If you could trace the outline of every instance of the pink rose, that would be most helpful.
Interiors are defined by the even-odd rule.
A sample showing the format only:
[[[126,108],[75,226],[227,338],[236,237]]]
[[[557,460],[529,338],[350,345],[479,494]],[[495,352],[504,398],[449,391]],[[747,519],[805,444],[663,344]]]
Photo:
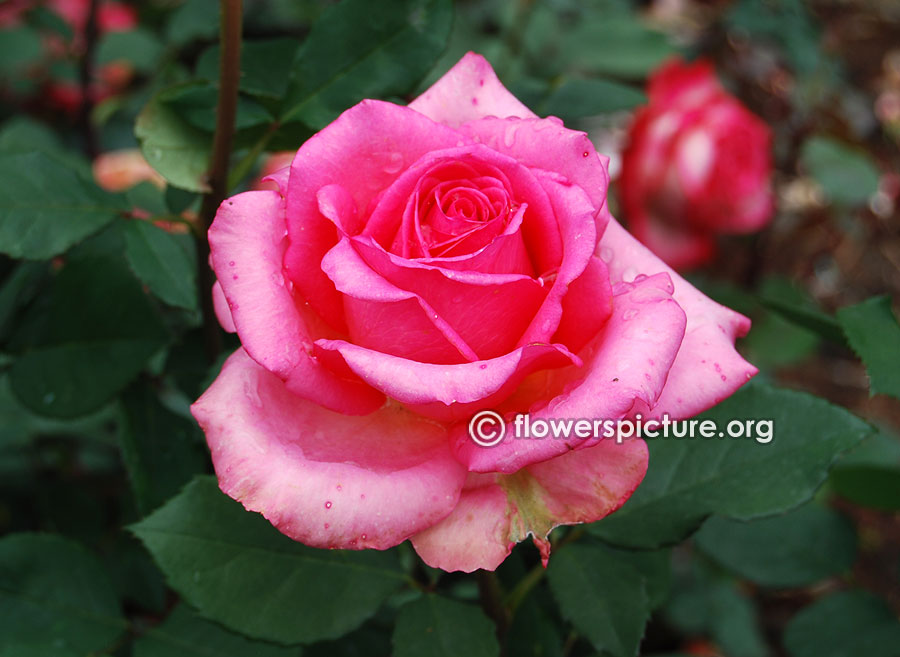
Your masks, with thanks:
[[[710,62],[702,61],[686,64],[678,59],[663,64],[651,77],[648,90],[649,104],[638,110],[631,125],[623,158],[619,187],[623,209],[631,232],[672,267],[686,269],[708,262],[715,255],[715,235],[720,234],[739,234],[757,231],[767,224],[773,213],[771,181],[772,166],[769,127],[720,86]]]
[[[540,119],[511,95],[482,57],[470,53],[408,107],[368,99],[353,107],[299,148],[290,167],[272,175],[279,191],[249,191],[224,202],[209,233],[219,316],[225,328],[236,329],[243,344],[191,410],[206,433],[221,489],[298,541],[321,548],[386,549],[409,538],[427,564],[449,570],[493,569],[530,533],[547,556],[547,533],[557,525],[596,521],[618,508],[640,483],[647,466],[647,448],[641,440],[516,440],[511,433],[495,448],[478,447],[467,435],[467,420],[481,408],[540,417],[621,418],[639,412],[688,417],[728,396],[756,372],[733,349],[734,338],[748,331],[749,320],[709,300],[675,274],[613,221],[606,208],[607,159],[597,154],[585,134],[568,130],[556,118]]]

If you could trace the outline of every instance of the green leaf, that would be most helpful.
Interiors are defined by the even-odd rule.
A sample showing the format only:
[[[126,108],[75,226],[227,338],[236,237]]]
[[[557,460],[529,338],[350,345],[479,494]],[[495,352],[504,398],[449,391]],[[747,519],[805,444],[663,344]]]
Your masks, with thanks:
[[[209,188],[206,178],[212,145],[211,135],[191,125],[174,109],[161,100],[162,94],[171,93],[179,86],[162,91],[154,96],[139,114],[135,126],[135,134],[140,143],[142,152],[147,162],[172,185],[193,192],[206,192]]]
[[[478,607],[432,594],[427,594],[405,605],[398,614],[393,635],[394,657],[455,657],[462,654],[468,657],[496,657],[501,655],[493,624]]]
[[[135,220],[124,224],[126,247],[126,256],[132,269],[157,297],[170,305],[192,310],[197,309],[198,301],[196,279],[196,270],[192,239],[188,236],[171,234],[147,221]]]
[[[806,293],[801,290],[790,280],[775,277],[766,279],[760,291],[760,300],[761,304],[794,324],[838,344],[845,344],[845,339],[837,319],[823,311]]]
[[[677,51],[664,33],[647,28],[631,11],[619,11],[590,17],[580,23],[566,35],[562,45],[564,69],[581,71],[596,74],[635,78],[644,77]]]
[[[563,617],[572,623],[578,631],[586,636],[597,650],[609,653],[617,657],[633,657],[637,653],[650,612],[650,603],[644,578],[619,552],[594,545],[573,543],[565,546],[553,555],[547,571],[549,585]]]
[[[830,473],[829,482],[834,492],[857,505],[888,511],[900,511],[900,439],[882,431],[865,440],[858,448],[849,453],[837,463]]]
[[[809,500],[826,476],[828,468],[839,453],[855,445],[872,431],[871,427],[845,410],[808,394],[751,384],[700,417],[714,421],[724,437],[707,439],[649,439],[650,463],[647,475],[635,494],[613,515],[591,526],[589,531],[615,544],[647,548],[677,543],[699,526],[703,519],[712,514],[748,520],[789,510]],[[765,433],[757,433],[755,438],[729,438],[725,432],[730,421],[737,419],[772,420],[771,441],[762,445],[756,441]]]
[[[58,536],[37,534],[12,534],[0,540],[0,636],[2,640],[2,654],[11,656],[24,654],[55,655],[67,651],[79,655],[92,654],[109,648],[125,628],[118,601],[100,562],[76,543]]]
[[[408,92],[428,71],[447,43],[452,22],[452,3],[448,0],[405,0],[377,5],[365,0],[343,0],[340,4],[330,7],[314,25],[299,51],[293,68],[281,118],[283,122],[298,119],[317,130],[331,122],[339,113],[363,99],[402,95]]]
[[[44,152],[35,151],[26,153],[0,153],[0,180],[4,181],[0,189],[0,252],[15,258],[46,259],[61,253],[114,220],[120,213],[127,210],[120,196],[109,194],[82,178],[63,162]]]
[[[304,546],[279,533],[261,515],[247,511],[219,491],[213,477],[197,477],[174,499],[131,528],[152,553],[171,586],[205,617],[252,637],[287,643],[310,642],[342,636],[373,615],[383,601],[405,581],[394,552],[318,550]]]
[[[569,78],[553,91],[540,107],[540,115],[554,115],[568,121],[584,117],[631,109],[646,102],[646,96],[641,90],[612,80],[594,78],[590,79]]]
[[[128,471],[139,509],[144,514],[157,507],[175,494],[195,475],[205,472],[208,458],[202,437],[196,424],[176,415],[161,405],[154,390],[146,385],[132,387],[122,397],[125,413],[125,424],[120,434],[123,460]]]
[[[856,555],[856,535],[852,524],[838,512],[812,503],[786,514],[749,522],[744,522],[715,516],[709,519],[695,536],[696,545],[712,559],[739,576],[765,586],[782,588],[801,587],[847,571],[854,563]],[[810,550],[810,545],[816,545],[816,550]]]
[[[241,51],[241,77],[239,86],[240,90],[252,95],[274,98],[282,98],[287,89],[292,64],[299,46],[298,40],[291,38],[277,38],[253,41],[243,41]],[[218,82],[219,74],[218,70],[220,47],[215,45],[204,52],[198,60],[196,71],[197,76],[214,82]]]
[[[108,402],[142,370],[149,357],[164,346],[168,336],[155,309],[139,284],[123,265],[112,259],[95,257],[70,263],[56,276],[41,304],[33,306],[20,327],[20,334],[25,334],[25,349],[9,370],[13,391],[27,407],[42,415],[60,418],[77,417],[98,409]]]
[[[784,633],[784,645],[791,657],[846,657],[851,654],[869,657],[897,657],[900,644],[900,623],[892,611],[882,600],[867,592],[861,591],[844,591],[821,599],[797,613],[788,624]]]
[[[185,44],[196,39],[215,39],[218,33],[219,23],[219,3],[215,0],[187,0],[171,13],[166,28],[166,42],[178,45]]]
[[[751,601],[737,587],[734,582],[710,577],[708,573],[694,572],[692,577],[679,582],[674,594],[665,607],[664,614],[667,624],[678,629],[682,634],[708,636],[730,657],[767,657],[769,651],[761,631],[756,609]]]
[[[158,65],[163,49],[163,45],[153,33],[143,28],[126,31],[112,31],[102,35],[97,46],[96,61],[99,66],[119,61],[125,61],[131,64],[138,72],[152,72]]]
[[[839,309],[837,313],[838,320],[846,335],[850,345],[866,366],[872,394],[886,394],[900,399],[900,328],[891,308],[891,299],[887,295],[869,299],[859,304]]]
[[[299,647],[285,647],[249,639],[202,618],[184,604],[179,604],[162,624],[150,630],[134,643],[133,657],[248,657],[298,657],[303,653]]]
[[[216,118],[216,107],[218,100],[218,90],[212,83],[205,81],[193,81],[172,87],[159,94],[156,98],[189,125],[210,134],[214,133]],[[240,95],[237,102],[235,128],[239,130],[260,126],[266,126],[275,119],[270,112],[252,98]]]
[[[817,136],[807,140],[802,147],[801,162],[822,188],[827,198],[836,204],[850,206],[864,204],[877,191],[880,175],[878,168],[867,153],[826,137]]]
[[[0,30],[0,79],[10,77],[18,73],[21,74],[20,70],[44,56],[44,49],[40,34],[29,27],[12,27],[14,28]]]

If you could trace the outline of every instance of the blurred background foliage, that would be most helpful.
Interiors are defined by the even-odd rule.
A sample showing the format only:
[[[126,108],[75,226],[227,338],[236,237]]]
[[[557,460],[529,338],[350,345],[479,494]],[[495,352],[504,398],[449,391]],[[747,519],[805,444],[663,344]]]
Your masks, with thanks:
[[[361,655],[680,655],[744,657],[896,657],[900,652],[900,333],[893,310],[900,299],[900,6],[892,0],[549,0],[245,1],[240,93],[229,189],[252,186],[269,154],[292,149],[364,96],[406,103],[471,49],[487,56],[506,85],[533,110],[588,132],[615,172],[630,113],[644,101],[647,75],[670,55],[710,57],[725,85],[769,124],[775,134],[777,217],[759,236],[729,238],[718,261],[691,278],[706,293],[753,318],[754,329],[738,348],[762,370],[755,384],[710,412],[711,416],[775,417],[779,435],[769,447],[718,443],[654,444],[648,480],[621,512],[593,526],[554,531],[555,553],[545,572],[533,547],[522,544],[499,569],[493,602],[473,577],[430,570],[405,545],[384,553],[319,552],[294,543],[217,492],[202,435],[187,409],[219,370],[204,348],[197,282],[196,220],[212,147],[218,84],[218,2],[159,0],[123,5],[125,17],[68,19],[57,3],[5,1],[0,8],[0,530],[0,656]],[[134,164],[134,154],[108,155],[137,148],[153,169]],[[228,353],[238,344],[223,335]]]

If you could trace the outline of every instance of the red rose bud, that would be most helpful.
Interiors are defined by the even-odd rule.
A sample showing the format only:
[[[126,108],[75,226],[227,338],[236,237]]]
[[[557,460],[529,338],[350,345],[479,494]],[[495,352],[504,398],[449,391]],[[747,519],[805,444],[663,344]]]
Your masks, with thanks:
[[[648,89],[649,103],[638,110],[630,127],[619,180],[620,197],[631,232],[668,264],[677,269],[687,269],[704,264],[715,255],[715,236],[719,234],[743,234],[759,230],[767,224],[773,214],[771,135],[769,128],[720,85],[710,62],[702,61],[686,64],[678,59],[666,63],[651,76]]]

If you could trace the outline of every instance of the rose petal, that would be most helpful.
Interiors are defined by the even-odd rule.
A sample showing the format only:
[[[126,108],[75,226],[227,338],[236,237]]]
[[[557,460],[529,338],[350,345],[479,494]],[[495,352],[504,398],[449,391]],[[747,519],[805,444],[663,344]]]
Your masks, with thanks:
[[[353,243],[357,251],[368,265],[383,278],[400,289],[413,293],[426,302],[453,329],[481,360],[498,357],[512,350],[544,300],[546,293],[543,285],[531,277],[520,274],[487,274],[475,271],[454,271],[388,254],[370,238],[354,238]]]
[[[536,171],[538,178],[548,193],[559,228],[562,241],[563,256],[543,303],[519,341],[519,345],[535,342],[548,342],[559,327],[562,318],[563,300],[570,284],[583,274],[591,259],[597,239],[595,219],[596,211],[586,194],[581,188],[543,171]]]
[[[341,293],[349,327],[349,333],[354,343],[377,351],[431,363],[453,363],[478,360],[478,356],[450,325],[419,295],[396,287],[367,265],[348,238],[344,237],[322,259],[322,270]]]
[[[290,394],[281,381],[238,350],[227,360],[217,380],[192,407],[192,412],[205,432],[221,489],[252,511],[260,512],[278,529],[294,539],[314,547],[350,549],[386,549],[441,520],[455,507],[466,475],[447,450],[445,430],[438,424],[418,417],[393,404],[363,418],[334,413]]]
[[[468,418],[474,411],[498,405],[513,392],[522,379],[533,371],[551,369],[573,364],[580,365],[581,361],[561,345],[535,344],[519,348],[510,353],[493,359],[449,366],[418,362],[371,350],[339,340],[319,340],[316,344],[324,351],[337,353],[351,370],[368,384],[405,405],[416,413],[444,421]]]
[[[333,409],[352,414],[368,413],[378,408],[384,401],[380,394],[357,380],[338,377],[310,358],[312,344],[306,324],[283,274],[281,265],[285,246],[284,231],[284,198],[274,191],[252,191],[237,195],[223,202],[209,231],[212,265],[244,348],[255,361],[288,382],[294,393]]]
[[[548,534],[556,526],[596,522],[619,508],[630,496],[642,480],[647,470],[648,454],[645,443],[640,440],[615,441],[604,440],[586,449],[566,453],[545,462],[533,464],[512,475],[496,475],[493,483],[485,484],[486,474],[474,479],[482,485],[464,488],[457,506],[450,515],[436,525],[412,537],[412,545],[428,565],[450,571],[471,572],[479,568],[493,570],[508,556],[514,544],[531,535],[542,548],[542,556],[549,556]]]
[[[569,368],[558,371],[563,381],[548,380],[546,391],[538,395],[536,408],[528,409],[533,419],[559,418],[616,420],[627,416],[639,402],[653,407],[666,384],[666,379],[684,335],[685,313],[671,296],[671,283],[665,274],[614,289],[613,312],[601,332],[583,354],[585,364],[581,369]],[[571,450],[579,450],[596,443],[594,439],[517,439],[510,428],[503,442],[491,448],[483,448],[469,439],[467,427],[460,425],[450,431],[456,456],[471,471],[512,473],[527,465],[547,460]]]
[[[213,304],[217,319],[224,330],[229,333],[235,333],[236,329],[234,323],[228,304],[220,284],[217,280],[213,285],[212,290]]]
[[[504,119],[488,117],[466,123],[460,127],[460,132],[473,140],[483,143],[529,167],[553,172],[562,176],[585,191],[597,210],[605,204],[608,184],[608,157],[598,154],[586,133],[565,128],[557,118]],[[598,234],[602,233],[603,225],[598,225]]]
[[[412,166],[380,197],[367,222],[364,233],[371,236],[382,245],[389,248],[409,200],[413,195],[422,175],[441,160],[459,160],[485,164],[500,171],[509,181],[515,202],[527,206],[521,228],[532,239],[528,251],[531,261],[527,266],[532,272],[536,269],[541,273],[560,265],[562,249],[552,207],[546,191],[532,171],[511,158],[478,144],[469,144],[431,153]],[[459,262],[466,263],[465,256],[459,256]],[[475,252],[484,251],[486,247]]]
[[[409,104],[410,108],[427,116],[433,120],[455,128],[467,121],[491,115],[501,117],[535,117],[534,113],[513,96],[500,82],[490,64],[480,55],[470,52],[465,56],[426,91]]]
[[[750,327],[750,321],[745,317],[711,300],[691,285],[631,236],[615,221],[611,221],[599,245],[600,252],[607,248],[614,255],[608,263],[611,279],[614,283],[631,277],[636,272],[649,275],[659,272],[667,272],[674,285],[674,297],[687,315],[685,337],[668,377],[665,389],[653,408],[653,414],[657,417],[666,412],[674,419],[688,418],[709,408],[732,394],[758,371],[735,351],[734,340],[746,334]]]
[[[612,312],[612,291],[606,266],[600,259],[593,256],[584,272],[569,285],[565,296],[562,301],[562,319],[552,341],[567,345],[576,354],[600,331]]]
[[[408,108],[373,100],[365,100],[346,111],[332,123],[305,142],[293,159],[287,196],[287,228],[290,240],[285,256],[285,269],[303,299],[335,329],[346,331],[340,295],[319,266],[324,255],[337,242],[337,233],[333,224],[319,212],[318,190],[335,183],[348,191],[358,212],[365,211],[376,194],[389,186],[410,164],[431,151],[454,146],[460,139],[459,134]]]

